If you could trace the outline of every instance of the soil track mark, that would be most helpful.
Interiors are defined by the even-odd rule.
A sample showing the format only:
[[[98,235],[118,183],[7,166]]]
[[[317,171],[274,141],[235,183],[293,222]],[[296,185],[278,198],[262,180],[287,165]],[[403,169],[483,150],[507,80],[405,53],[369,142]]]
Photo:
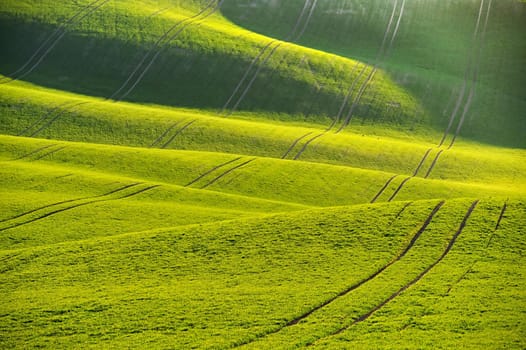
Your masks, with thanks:
[[[440,156],[443,152],[445,150],[440,150],[437,154],[432,162],[432,163],[425,176],[424,177],[426,180],[429,177],[432,171],[436,165],[437,162]]]
[[[397,195],[401,190],[406,183],[413,178],[412,176],[404,179],[400,184],[395,191],[388,200],[388,202],[391,202]]]
[[[376,201],[383,193],[391,183],[391,182],[395,180],[399,175],[394,175],[386,181],[386,182],[383,186],[374,197],[371,201],[370,203],[375,203]]]
[[[471,205],[464,217],[459,227],[438,259],[437,259],[415,278],[390,296],[382,302],[374,307],[369,311],[359,317],[350,324],[339,329],[327,336],[319,339],[318,340],[339,334],[356,324],[365,321],[377,311],[401,294],[403,292],[421,280],[425,276],[438,264],[445,258],[450,251],[466,225],[469,218],[479,202],[479,200],[475,200]]]
[[[235,347],[238,347],[252,343],[269,335],[277,333],[287,327],[293,326],[295,325],[315,312],[327,306],[336,300],[346,295],[355,290],[367,282],[373,279],[392,265],[401,259],[406,255],[429,225],[434,217],[446,202],[442,201],[437,204],[429,215],[428,215],[423,224],[413,236],[405,248],[394,258],[371,275],[356,283],[317,306],[312,308],[306,312],[283,325],[278,328],[266,333],[259,335],[252,339],[238,345]]]
[[[505,202],[502,208],[498,219],[495,227],[495,231],[499,229],[500,227],[501,222],[507,209],[507,202]]]
[[[169,140],[160,147],[163,149],[164,149],[173,142],[175,138],[188,128],[190,126],[197,121],[195,120],[193,120],[187,123],[172,136],[171,136]]]
[[[238,158],[233,159],[221,164],[214,167],[202,174],[184,186],[187,187],[188,187],[192,185],[208,175],[217,170],[230,164],[242,159],[242,157],[238,157]]]
[[[180,33],[187,26],[197,21],[200,17],[204,15],[203,19],[205,19],[216,11],[220,5],[216,0],[212,0],[200,11],[196,14],[175,23],[159,37],[147,53],[143,57],[119,88],[111,95],[106,99],[112,99],[116,101],[119,101],[125,98],[135,87],[153,64],[164,47]],[[134,77],[136,77],[135,80],[126,92],[122,93],[123,90],[128,87]],[[181,28],[176,33],[169,37],[170,34],[180,26]],[[206,11],[213,9],[213,11],[205,15]],[[142,68],[146,63],[150,57],[150,61],[144,68]],[[215,8],[212,7],[216,4]]]
[[[153,185],[147,187],[125,195],[115,198],[110,198],[98,199],[72,205],[68,207],[63,208],[54,210],[50,212],[43,214],[35,218],[18,223],[12,225],[7,227],[1,228],[0,231],[4,231],[15,228],[41,220],[56,214],[60,213],[80,207],[92,204],[129,198],[140,194],[155,188],[160,187],[160,185]],[[121,192],[125,189],[123,188],[112,191],[110,194]],[[133,184],[131,185],[125,187],[129,188],[139,185],[137,184]]]
[[[29,74],[40,65],[40,64],[51,51],[57,45],[67,32],[66,31],[66,27],[77,23],[90,15],[109,1],[110,0],[99,1],[101,0],[96,0],[83,7],[72,16],[67,19],[54,30],[42,43],[27,61],[19,68],[7,77],[0,79],[0,84],[5,84],[16,81],[23,78]]]
[[[282,159],[286,159],[286,158],[288,155],[301,140],[307,137],[313,133],[312,131],[301,136],[295,140],[283,155],[281,158]]]
[[[253,85],[260,72],[277,50],[285,42],[297,42],[303,35],[309,23],[318,1],[305,0],[304,5],[296,21],[294,26],[287,36],[283,41],[273,40],[268,43],[252,61],[223,107],[222,111],[225,116],[230,116],[237,110],[241,102],[243,101]],[[234,99],[235,95],[239,93],[241,87],[248,78],[251,71],[257,64],[258,66],[251,78],[232,107],[228,107]],[[307,12],[309,13],[300,32],[298,34],[298,30]],[[269,49],[271,51],[265,56],[264,56]]]
[[[170,126],[157,138],[154,141],[149,147],[150,148],[152,148],[161,142],[163,138],[171,132],[180,122],[176,122]]]
[[[201,187],[201,189],[204,189],[208,187],[216,182],[225,176],[231,173],[236,170],[241,168],[256,160],[256,158],[253,158],[238,165],[224,172],[213,179]]]
[[[134,184],[127,185],[108,192],[100,195],[90,196],[77,198],[58,202],[39,207],[12,217],[0,220],[0,223],[14,220],[41,210],[60,205],[79,201],[83,200],[99,198],[107,196],[127,189],[142,184],[140,183],[132,183]]]

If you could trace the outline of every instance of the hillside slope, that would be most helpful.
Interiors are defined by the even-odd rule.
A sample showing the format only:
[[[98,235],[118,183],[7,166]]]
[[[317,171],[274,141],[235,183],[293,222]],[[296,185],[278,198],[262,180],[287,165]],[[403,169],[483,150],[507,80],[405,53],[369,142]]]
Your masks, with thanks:
[[[526,348],[525,299],[526,156],[525,41],[526,8],[524,1],[508,0],[7,0],[0,2],[0,293],[0,348],[273,349],[319,348],[328,349],[377,349]]]

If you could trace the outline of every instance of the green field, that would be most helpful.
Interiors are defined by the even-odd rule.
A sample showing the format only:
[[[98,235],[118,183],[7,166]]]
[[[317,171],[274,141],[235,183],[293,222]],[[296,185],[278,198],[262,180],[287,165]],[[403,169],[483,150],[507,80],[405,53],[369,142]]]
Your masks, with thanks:
[[[526,82],[526,2],[515,0],[264,0],[7,0],[0,2],[0,300],[0,349],[124,349],[297,349],[526,349]]]

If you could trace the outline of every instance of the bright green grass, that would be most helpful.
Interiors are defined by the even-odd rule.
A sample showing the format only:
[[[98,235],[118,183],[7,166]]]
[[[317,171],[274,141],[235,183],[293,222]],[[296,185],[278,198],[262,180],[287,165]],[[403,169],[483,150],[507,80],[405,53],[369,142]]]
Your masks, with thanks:
[[[114,237],[2,252],[3,272],[0,278],[3,300],[1,304],[3,347],[19,345],[61,348],[76,346],[141,348],[145,346],[181,348],[196,347],[225,347],[278,327],[297,315],[334,295],[354,282],[362,279],[393,258],[408,241],[437,202],[415,202],[398,218],[394,218],[405,203],[312,211],[254,220],[240,220],[211,225],[182,227],[165,231],[135,233]],[[488,238],[476,225],[490,228],[496,221],[501,202],[486,202],[474,211],[473,218],[449,256],[424,279],[388,306],[394,307],[423,288],[432,295],[437,291],[433,310],[451,310],[445,307],[453,294],[463,297],[460,288],[492,275],[489,289],[469,288],[492,303],[491,309],[511,317],[499,317],[498,326],[488,318],[478,326],[486,344],[499,344],[498,334],[513,336],[507,344],[521,346],[522,339],[504,329],[511,327],[517,331],[517,311],[523,308],[520,295],[524,278],[515,279],[515,284],[508,283],[515,273],[520,277],[519,257],[524,247],[509,248],[520,239],[514,225],[524,219],[524,204],[516,201],[510,203],[510,211],[487,251],[483,247]],[[349,297],[329,306],[333,311],[319,312],[320,322],[305,322],[292,327],[300,336],[286,341],[310,339],[331,329],[332,325],[348,321],[417,273],[441,252],[471,201],[448,202],[407,257],[370,282],[378,293],[371,294],[367,284],[357,290],[356,298]],[[437,337],[431,332],[412,340],[459,347],[470,343],[473,338]],[[455,282],[468,266],[479,258],[481,263],[465,281]],[[458,321],[478,310],[480,303],[463,305],[465,314]],[[428,301],[423,301],[405,312],[420,315]],[[347,346],[353,343],[338,343],[347,333],[336,339],[329,338],[326,346]],[[418,330],[422,321],[418,318],[414,327],[409,327],[405,334]],[[306,326],[319,329],[318,333],[302,333]],[[508,293],[497,295],[491,291],[506,287]],[[495,275],[497,265],[509,273]],[[453,284],[450,296],[443,294]]]
[[[31,162],[56,164],[67,169],[87,170],[135,179],[139,182],[163,183],[183,186],[193,183],[188,187],[269,200],[315,206],[330,206],[366,203],[372,200],[382,186],[393,174],[389,173],[355,168],[312,163],[225,154],[189,151],[159,150],[76,143],[71,143],[26,139],[5,136],[1,138],[5,152],[3,156],[7,165],[12,164]],[[522,183],[491,182],[479,184],[468,181],[420,180],[416,178],[409,182],[413,188],[410,199],[467,197],[479,195],[520,197],[525,194]],[[61,147],[65,148],[41,159],[35,155],[16,161],[11,160],[55,143],[51,151]],[[227,173],[224,177],[212,182],[218,176],[232,168],[253,159],[253,162]],[[233,163],[210,173],[194,183],[192,182],[212,169],[229,161]],[[167,168],[166,163],[177,165]]]
[[[35,136],[56,139],[147,147],[151,145],[173,125],[178,124],[153,147],[161,147],[169,141],[171,136],[190,122],[194,121],[165,147],[170,148],[221,152],[281,158],[296,139],[308,133],[315,135],[322,133],[324,129],[312,125],[305,127],[275,124],[255,119],[249,120],[218,117],[214,114],[193,110],[138,106],[131,104],[115,104],[81,96],[62,93],[23,85],[2,86],[5,112],[10,117],[0,128],[2,132],[16,135],[29,128],[23,135],[39,130],[40,124],[46,127]],[[339,134],[329,133],[313,142],[301,156],[301,160],[347,165],[357,168],[385,171],[409,175],[413,173],[428,148],[436,147],[434,143],[426,142],[423,138],[410,138],[385,127],[383,136],[381,128],[376,127],[378,136],[360,134],[360,128]],[[460,140],[454,148],[443,152],[430,178],[477,183],[502,183],[509,186],[524,183],[526,171],[525,151],[492,147]],[[48,112],[56,105],[75,101],[88,103],[63,114],[48,126],[43,122],[31,128],[43,115],[51,118],[56,114]],[[418,176],[424,176],[438,150],[434,149]],[[296,155],[308,138],[304,138],[288,155],[289,160]],[[30,94],[23,106],[18,103],[19,99]]]

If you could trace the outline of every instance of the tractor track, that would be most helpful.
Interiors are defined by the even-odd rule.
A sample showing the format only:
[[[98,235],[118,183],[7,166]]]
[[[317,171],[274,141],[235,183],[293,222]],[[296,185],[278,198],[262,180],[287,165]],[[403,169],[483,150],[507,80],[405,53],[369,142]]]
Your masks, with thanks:
[[[127,189],[141,184],[143,183],[132,183],[134,184],[127,185],[108,192],[100,195],[90,196],[77,198],[58,202],[39,207],[12,217],[0,220],[0,223],[14,220],[41,210],[60,205],[89,199],[94,199],[104,197]]]
[[[414,172],[413,171],[413,176],[415,177],[417,176],[419,171],[423,165],[425,161],[433,149],[434,148],[429,148],[425,153],[424,155],[417,166]]]
[[[445,150],[440,150],[435,157],[432,162],[431,165],[426,174],[424,177],[426,180],[429,177],[432,171],[436,165],[437,162],[440,156],[444,151]]]
[[[473,59],[476,41],[478,36],[479,28],[483,10],[485,0],[481,0],[478,15],[474,32],[472,38],[473,46],[469,54],[467,67],[464,76],[464,78],[461,89],[456,102],[455,107],[450,116],[448,124],[446,128],[443,136],[439,144],[439,147],[443,145],[455,120],[465,95],[466,89],[468,84],[469,76],[471,72],[473,64]]]
[[[31,161],[36,161],[48,156],[49,156],[63,150],[63,149],[67,148],[67,146],[63,146],[58,148],[57,148],[50,151],[41,155],[37,156],[37,158],[35,158]]]
[[[507,209],[508,203],[506,200],[502,208],[498,219],[494,230],[497,231],[500,227],[500,223],[501,225],[502,220]]]
[[[379,51],[376,58],[375,63],[369,74],[360,87],[341,126],[336,130],[336,134],[340,133],[343,129],[347,127],[352,119],[353,113],[358,104],[377,71],[379,65],[389,52],[397,35],[402,18],[404,14],[405,4],[406,0],[402,0],[398,19],[391,37],[390,44],[388,50],[386,51],[385,46],[395,17],[398,4],[398,0],[394,0],[393,9],[385,31]],[[365,64],[359,76],[354,79],[350,86],[349,91],[345,97],[337,116],[333,121],[326,131],[310,140],[305,144],[300,152],[293,158],[296,160],[300,157],[311,142],[318,138],[323,136],[335,126],[339,120],[350,98],[355,85],[367,68]]]
[[[495,234],[498,230],[500,226],[501,221],[507,208],[507,202],[509,201],[506,201],[503,206],[501,210],[495,227],[486,243],[485,248],[487,250],[491,243]],[[446,294],[449,294],[453,288],[461,282],[468,274],[472,272],[474,267],[481,259],[481,257],[478,258],[478,259],[474,261],[466,271],[451,285],[446,292]],[[487,252],[485,250],[483,254]]]
[[[360,88],[343,123],[338,129],[336,133],[340,132],[349,125],[353,117],[353,113],[370,83],[374,77],[380,65],[386,57],[389,54],[399,29],[401,21],[404,15],[405,6],[406,0],[402,0],[396,24],[391,36],[389,47],[386,50],[385,45],[395,17],[398,4],[398,0],[395,0],[392,13],[385,31],[381,46],[380,48],[373,67],[368,76]]]
[[[120,197],[115,198],[99,199],[77,204],[64,208],[55,210],[29,220],[6,227],[0,229],[0,232],[15,228],[35,222],[44,219],[53,215],[84,206],[97,203],[125,199],[135,196],[155,188],[160,187],[160,185],[152,185],[132,193],[124,195]],[[123,190],[112,191],[114,194]],[[127,188],[134,186],[136,185],[131,185]]]
[[[27,132],[27,137],[33,137],[50,126],[67,112],[72,112],[76,108],[82,105],[88,104],[91,102],[81,102],[73,103],[67,102],[52,109],[52,110],[18,134],[17,136],[24,136]],[[36,127],[36,130],[30,132],[31,129]],[[53,113],[58,110],[58,113],[53,116]]]
[[[394,175],[386,181],[386,182],[383,186],[377,193],[370,203],[375,203],[376,201],[384,192],[391,183],[391,182],[395,180],[399,175]]]
[[[412,176],[410,177],[406,177],[400,184],[395,191],[388,200],[388,202],[391,202],[397,195],[401,190],[406,183],[413,178]]]
[[[286,158],[288,155],[301,140],[307,137],[313,133],[314,132],[310,132],[303,135],[298,138],[291,144],[287,150],[283,155],[281,158],[282,159],[286,159]]]
[[[157,138],[154,141],[149,147],[150,148],[154,147],[155,146],[160,143],[162,139],[172,131],[180,122],[178,121],[170,126]]]
[[[334,296],[313,308],[276,329],[258,336],[250,340],[236,346],[237,347],[243,346],[254,342],[269,335],[277,333],[284,329],[295,325],[315,312],[327,306],[336,300],[346,295],[360,287],[367,282],[373,279],[392,265],[401,259],[406,255],[429,225],[434,217],[446,202],[442,201],[436,205],[432,211],[427,217],[423,224],[413,236],[410,241],[401,253],[400,253],[390,261],[372,274],[356,283]]]
[[[143,69],[139,76],[144,76],[146,71],[153,63],[155,55],[161,52],[164,46],[174,38],[173,36],[169,38],[170,33],[180,26],[186,28],[185,24],[191,24],[197,20],[215,4],[220,5],[216,0],[212,0],[200,11],[196,14],[192,16],[179,21],[174,24],[158,38],[151,48],[147,52],[122,84],[115,92],[106,99],[110,100],[112,99],[119,101],[123,99],[126,92],[119,97],[118,96],[127,86],[145,63],[150,56],[152,56],[150,63],[147,67]],[[204,19],[216,11],[215,10],[203,18]],[[180,33],[176,31],[177,35]],[[137,82],[139,78],[135,81]]]
[[[242,157],[238,157],[238,158],[233,159],[221,164],[214,167],[202,174],[184,186],[184,187],[188,187],[192,185],[208,175],[217,170],[230,164],[242,159]]]
[[[197,121],[195,120],[193,120],[187,123],[173,135],[161,146],[161,149],[164,149],[173,142],[175,138],[179,135],[194,123]]]
[[[294,43],[301,38],[307,28],[317,3],[317,0],[305,0],[304,5],[298,17],[294,26],[287,36],[284,41],[272,40],[265,46],[263,48],[258,55],[254,58],[223,107],[222,112],[225,116],[230,116],[237,110],[240,104],[244,99],[256,80],[260,72],[274,54],[278,48],[286,42]],[[258,66],[248,83],[241,93],[232,107],[229,107],[233,100],[235,95],[240,91],[241,87],[248,77],[255,65],[259,65]],[[301,31],[297,33],[301,23],[307,12],[309,13]],[[264,56],[270,48],[272,50],[265,56]]]
[[[38,126],[41,122],[45,121],[48,118],[56,111],[63,107],[68,105],[72,103],[72,101],[69,101],[56,106],[49,111],[37,120],[27,127],[18,133],[16,136],[22,136],[28,132],[33,128]]]
[[[236,170],[241,168],[251,163],[257,159],[258,158],[253,158],[240,164],[224,172],[213,179],[201,187],[201,189],[204,189],[210,186],[225,176],[231,173]]]
[[[429,273],[429,272],[446,257],[454,245],[457,239],[465,227],[469,218],[479,202],[479,200],[475,200],[471,205],[464,217],[458,229],[454,234],[447,246],[440,256],[430,265],[414,279],[402,287],[382,302],[374,307],[369,311],[356,319],[349,325],[341,328],[322,338],[318,339],[315,341],[339,334],[353,326],[368,319],[371,316],[377,311],[394,299],[406,290],[413,286]],[[310,343],[309,346],[314,344]]]
[[[311,143],[317,139],[325,135],[325,131],[324,133],[321,133],[309,139],[302,147],[293,159],[297,161]]]
[[[119,102],[128,96],[136,87],[142,80],[146,74],[151,68],[168,43],[177,38],[181,32],[189,26],[199,21],[203,21],[218,11],[224,0],[220,0],[218,1],[214,0],[203,10],[197,14],[184,20],[177,23],[173,28],[174,28],[178,25],[181,25],[176,32],[167,39],[166,43],[159,47],[159,48],[152,57],[150,61],[139,75],[135,81],[128,90],[119,97],[115,99],[115,102]],[[212,10],[200,18],[201,14],[205,13],[215,2],[217,4],[211,8]],[[115,96],[109,98],[113,100]],[[122,91],[122,87],[118,89]],[[131,79],[129,77],[128,83]],[[145,59],[141,64],[144,63]],[[128,85],[126,83],[124,86]],[[133,73],[131,77],[134,75]]]
[[[108,2],[110,0],[104,0],[100,3],[101,0],[96,0],[83,7],[66,20],[50,34],[25,63],[13,73],[9,74],[15,78],[7,77],[0,79],[0,84],[5,84],[16,81],[23,78],[29,74],[40,65],[40,64],[51,51],[57,45],[67,32],[65,27],[76,24],[93,13]],[[38,60],[24,72],[26,69],[36,58]],[[39,58],[37,57],[43,49],[44,51]],[[46,47],[51,40],[50,47]],[[58,35],[54,40],[52,38]],[[83,14],[86,10],[88,11]]]
[[[40,152],[53,147],[57,146],[59,144],[52,144],[42,147],[41,147],[28,153],[17,158],[12,159],[11,161],[15,161],[24,159],[29,157]]]

